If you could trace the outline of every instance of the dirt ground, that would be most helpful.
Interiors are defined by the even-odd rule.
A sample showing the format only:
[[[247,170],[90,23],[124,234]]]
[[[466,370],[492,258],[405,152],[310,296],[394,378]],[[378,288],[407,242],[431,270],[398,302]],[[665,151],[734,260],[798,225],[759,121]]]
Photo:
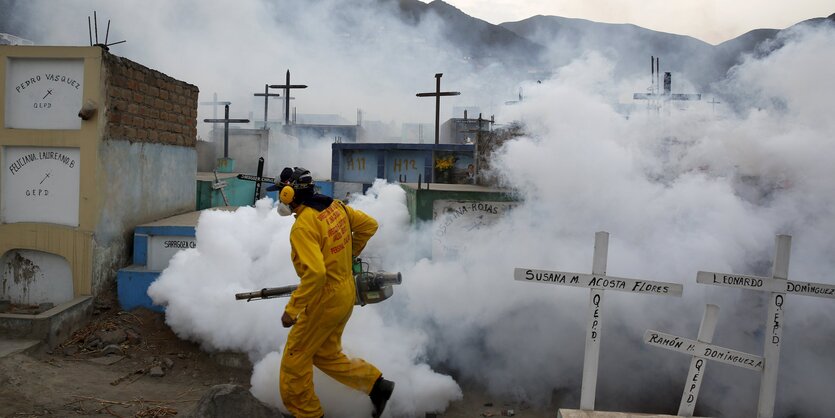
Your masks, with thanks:
[[[232,383],[249,388],[251,366],[242,355],[205,353],[194,343],[180,340],[165,323],[163,314],[142,309],[126,312],[111,308],[119,304],[97,304],[92,321],[60,345],[50,350],[44,347],[0,358],[0,417],[80,416],[91,417],[163,417],[188,415],[206,390],[217,384]],[[555,417],[556,410],[540,411],[487,396],[476,388],[464,388],[464,400],[453,403],[448,410],[434,416],[441,418],[467,418],[509,415],[508,409],[518,418],[534,418]]]

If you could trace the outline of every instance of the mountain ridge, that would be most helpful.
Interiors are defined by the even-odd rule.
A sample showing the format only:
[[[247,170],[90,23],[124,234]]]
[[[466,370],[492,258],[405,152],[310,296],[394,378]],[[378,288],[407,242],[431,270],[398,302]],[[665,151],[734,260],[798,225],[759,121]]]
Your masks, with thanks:
[[[570,62],[588,51],[597,50],[615,62],[615,76],[649,75],[646,64],[650,56],[661,57],[661,71],[674,73],[690,81],[697,90],[706,91],[747,55],[763,55],[781,47],[782,42],[771,42],[783,33],[801,27],[835,22],[835,14],[825,17],[807,19],[784,29],[755,29],[716,45],[711,44],[691,36],[657,31],[626,23],[602,23],[584,19],[542,15],[533,16],[519,21],[494,24],[473,17],[441,0],[424,3],[418,0],[398,0],[401,8],[411,10],[411,19],[420,20],[432,12],[447,25],[444,34],[460,49],[472,55],[476,61],[500,60],[507,65],[522,65],[547,71]],[[458,35],[452,34],[450,28],[454,28]],[[463,37],[460,33],[470,34]]]

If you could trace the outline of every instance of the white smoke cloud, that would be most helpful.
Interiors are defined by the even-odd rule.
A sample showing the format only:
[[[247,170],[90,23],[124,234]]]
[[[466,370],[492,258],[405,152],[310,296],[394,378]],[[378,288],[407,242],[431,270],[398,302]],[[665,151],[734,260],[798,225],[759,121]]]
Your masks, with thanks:
[[[289,332],[279,322],[287,299],[246,303],[233,298],[233,294],[298,283],[289,256],[289,231],[294,218],[278,216],[269,197],[257,202],[255,207],[243,207],[233,211],[210,211],[202,213],[197,226],[198,248],[178,253],[167,268],[147,291],[155,303],[166,305],[166,321],[180,337],[200,342],[206,350],[234,350],[248,353],[254,364],[251,391],[262,400],[283,408],[277,389],[279,352]],[[374,305],[356,309],[342,337],[346,355],[366,358],[383,371],[385,376],[397,382],[397,389],[389,405],[394,416],[420,416],[426,412],[444,410],[450,402],[461,398],[461,390],[451,378],[433,371],[426,361],[430,337],[421,328],[401,325],[393,315]],[[381,227],[366,252],[373,256],[383,241],[392,244],[409,227],[403,189],[380,181],[366,195],[355,199],[351,204],[379,219]],[[315,382],[322,404],[329,416],[350,417],[369,415],[371,406],[367,396],[348,389],[318,372]]]
[[[715,343],[761,355],[766,302],[764,296],[734,289],[709,288],[693,283],[696,270],[707,270],[769,275],[775,234],[794,235],[790,277],[831,284],[832,258],[827,256],[835,246],[827,231],[833,231],[833,168],[829,160],[834,148],[832,122],[822,120],[835,90],[825,75],[832,66],[832,28],[791,35],[781,50],[760,60],[750,60],[736,69],[724,86],[755,107],[717,119],[707,106],[692,106],[685,114],[668,105],[660,114],[633,112],[628,120],[616,113],[599,94],[607,83],[597,57],[588,56],[557,72],[556,78],[528,88],[528,100],[500,117],[524,120],[531,135],[508,143],[498,161],[498,170],[525,198],[525,204],[487,234],[502,238],[490,241],[478,236],[462,253],[462,265],[478,265],[477,253],[489,251],[478,243],[491,242],[490,262],[453,274],[492,288],[514,307],[491,314],[472,313],[471,318],[485,321],[469,328],[481,331],[461,340],[477,340],[472,346],[506,368],[466,369],[479,377],[512,374],[531,396],[549,380],[555,388],[577,389],[578,367],[570,362],[549,361],[551,368],[536,370],[544,358],[535,351],[542,347],[559,347],[556,352],[572,351],[573,361],[582,358],[582,317],[587,301],[586,291],[506,288],[512,265],[589,273],[594,230],[611,232],[608,266],[610,275],[685,283],[682,301],[625,294],[607,294],[598,402],[598,408],[674,413],[686,369],[686,358],[645,348],[639,339],[647,327],[694,338],[705,302],[723,306]],[[820,416],[832,408],[831,400],[821,398],[818,388],[825,383],[835,361],[813,349],[821,334],[831,334],[830,326],[823,326],[827,301],[791,295],[776,415]],[[711,363],[701,397],[705,415],[753,416],[759,383],[756,374]],[[500,334],[515,342],[520,329],[545,322],[542,318],[552,318],[553,337],[536,334],[536,342],[502,349],[486,344]],[[652,400],[649,392],[674,397],[670,401]],[[803,68],[803,82],[785,68]],[[529,320],[523,325],[511,319],[522,311]],[[519,390],[508,385],[502,388],[507,394]],[[556,320],[572,316],[574,322]]]
[[[614,98],[635,92],[640,80],[612,80],[613,63],[594,51],[556,70],[553,78],[523,85],[524,102],[498,110],[498,120],[521,120],[528,134],[505,145],[493,165],[525,202],[492,227],[474,231],[456,260],[429,260],[430,228],[409,225],[404,193],[398,186],[379,184],[350,203],[379,219],[381,227],[364,254],[379,268],[403,273],[404,281],[390,301],[357,309],[343,337],[345,350],[375,364],[398,385],[388,410],[392,416],[416,416],[441,409],[462,395],[459,386],[475,382],[493,393],[542,406],[578,407],[587,290],[513,282],[513,267],[590,272],[595,230],[610,232],[608,274],[685,284],[681,299],[606,292],[597,409],[675,413],[689,360],[683,355],[645,346],[640,339],[647,327],[694,339],[705,303],[721,305],[715,344],[761,355],[766,297],[742,290],[696,285],[696,270],[769,275],[775,234],[793,235],[790,278],[832,284],[835,219],[834,121],[831,117],[834,30],[823,28],[788,35],[782,48],[767,56],[745,60],[716,90],[722,102],[715,114],[706,103],[691,104],[684,113],[676,105],[654,112],[637,105],[627,119],[613,107]],[[200,100],[233,100],[233,118],[263,111],[251,97],[267,83],[283,83],[284,70],[291,68],[294,82],[311,86],[293,95],[301,113],[340,113],[350,120],[359,106],[367,119],[431,121],[431,106],[413,94],[434,88],[432,74],[444,71],[443,87],[463,91],[459,98],[444,99],[443,106],[502,103],[518,90],[498,67],[472,68],[453,50],[442,48],[436,19],[410,26],[373,7],[336,8],[339,2],[224,2],[219,1],[139,2],[74,1],[34,4],[37,25],[51,29],[43,43],[86,45],[86,17],[94,11],[113,22],[111,40],[129,39],[112,52],[201,87]],[[279,325],[284,299],[246,303],[233,300],[234,293],[293,283],[288,236],[292,219],[279,217],[265,199],[252,208],[204,213],[198,225],[198,249],[180,252],[149,292],[156,302],[167,304],[166,319],[179,336],[200,342],[205,349],[246,351],[255,362],[251,390],[261,399],[278,405],[277,376],[279,353],[288,332]],[[775,416],[826,416],[835,406],[831,376],[835,373],[831,301],[824,299],[789,296]],[[715,416],[754,416],[759,379],[756,373],[719,364],[709,364],[696,413]],[[317,391],[328,413],[368,414],[368,399],[316,374]],[[309,169],[327,174],[329,154],[318,148],[299,157]],[[211,108],[201,105],[199,119],[211,117]]]
[[[461,395],[456,383],[429,369],[435,366],[451,371],[457,382],[485,385],[491,393],[540,406],[578,406],[588,294],[585,290],[524,284],[511,280],[514,266],[589,273],[595,230],[611,233],[607,274],[685,284],[684,296],[680,299],[606,292],[597,409],[675,413],[689,360],[683,355],[645,346],[640,338],[648,328],[694,338],[706,302],[722,306],[714,344],[762,355],[766,297],[742,290],[696,285],[694,272],[704,270],[769,275],[776,233],[795,237],[789,277],[832,284],[833,219],[833,126],[824,115],[835,92],[829,80],[810,86],[782,72],[784,67],[801,67],[807,80],[826,80],[835,34],[829,29],[793,34],[780,51],[737,67],[721,86],[728,99],[736,99],[736,112],[714,112],[706,103],[666,107],[659,112],[635,108],[628,119],[614,109],[611,98],[639,82],[610,79],[611,62],[592,52],[555,71],[555,78],[526,86],[525,102],[503,109],[502,120],[522,120],[529,135],[507,143],[493,163],[505,183],[525,201],[493,226],[474,231],[454,261],[424,259],[432,228],[408,227],[404,192],[395,186],[378,183],[367,196],[357,197],[351,202],[379,219],[382,227],[365,252],[375,264],[403,272],[404,281],[390,302],[358,309],[345,335],[345,349],[375,363],[400,384],[391,405],[393,416],[413,416],[440,409]],[[820,416],[835,407],[828,396],[835,360],[829,351],[816,348],[832,345],[831,306],[824,300],[793,295],[788,299],[776,416]],[[760,376],[753,372],[715,363],[708,365],[697,411],[704,416],[754,416]],[[266,240],[259,243],[239,243],[239,250],[223,249],[223,260],[238,260],[240,271],[279,271],[288,250],[284,238],[279,245]],[[247,342],[248,336],[187,335],[200,341],[230,341],[212,346],[260,351],[271,344],[274,351],[287,334],[274,323],[261,325],[270,342]],[[277,404],[274,378],[278,357],[270,350],[253,374],[253,392]],[[317,374],[317,387],[328,411],[335,405],[355,405],[354,411],[364,411],[361,399]],[[175,329],[197,329],[196,324],[178,325],[178,305],[193,306],[187,299],[169,298],[169,321]],[[153,288],[190,275],[176,272],[181,256]],[[263,247],[278,250],[273,266],[257,267]],[[253,318],[279,314],[281,305],[271,304],[269,313],[252,311]],[[233,214],[243,222],[248,211],[263,210],[267,219],[276,216],[266,207]],[[283,236],[289,226],[279,219],[272,235]],[[218,227],[221,231],[253,229],[232,223]],[[190,321],[213,323],[209,311]],[[197,252],[217,244],[200,240]],[[240,283],[257,289],[271,282]],[[206,219],[198,228],[215,228]],[[240,289],[225,289],[224,297]]]

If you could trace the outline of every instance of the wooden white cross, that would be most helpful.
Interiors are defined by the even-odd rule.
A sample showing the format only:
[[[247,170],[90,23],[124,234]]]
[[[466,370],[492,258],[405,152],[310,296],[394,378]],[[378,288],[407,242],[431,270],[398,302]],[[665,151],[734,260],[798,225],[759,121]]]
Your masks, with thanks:
[[[696,340],[691,340],[653,330],[647,330],[644,335],[644,342],[651,345],[692,355],[691,362],[682,397],[677,415],[689,417],[693,415],[701,383],[706,367],[705,360],[711,360],[725,363],[762,372],[764,361],[761,357],[729,349],[710,344],[716,327],[719,309],[717,305],[707,304]]]
[[[514,279],[518,281],[565,285],[568,286],[590,288],[590,296],[589,309],[587,315],[587,330],[581,392],[581,410],[594,410],[602,321],[602,299],[604,290],[613,290],[654,295],[681,297],[683,289],[682,284],[606,276],[606,269],[608,250],[608,232],[601,231],[595,234],[595,241],[592,274],[587,274],[520,268],[514,268]]]
[[[758,404],[758,418],[771,418],[773,414],[776,392],[782,334],[784,326],[783,309],[787,293],[830,298],[835,298],[835,286],[826,284],[793,281],[787,280],[790,254],[791,236],[787,235],[777,235],[775,241],[775,252],[772,271],[772,277],[763,277],[721,273],[699,271],[697,275],[697,283],[734,287],[771,292],[766,325],[766,333],[764,341],[764,350],[765,368],[762,375]]]

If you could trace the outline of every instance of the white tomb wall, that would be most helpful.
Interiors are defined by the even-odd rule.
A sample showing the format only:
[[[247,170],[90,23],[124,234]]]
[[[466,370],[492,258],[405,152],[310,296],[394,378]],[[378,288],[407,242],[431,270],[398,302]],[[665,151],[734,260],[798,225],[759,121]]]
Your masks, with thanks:
[[[196,248],[197,244],[196,237],[190,236],[174,236],[152,235],[148,239],[147,269],[151,271],[162,271],[168,267],[169,262],[178,251]]]
[[[42,303],[51,302],[57,305],[73,299],[73,292],[72,273],[69,262],[61,256],[39,251],[25,250],[11,250],[0,256],[0,300],[7,300],[14,304],[36,305]]]

